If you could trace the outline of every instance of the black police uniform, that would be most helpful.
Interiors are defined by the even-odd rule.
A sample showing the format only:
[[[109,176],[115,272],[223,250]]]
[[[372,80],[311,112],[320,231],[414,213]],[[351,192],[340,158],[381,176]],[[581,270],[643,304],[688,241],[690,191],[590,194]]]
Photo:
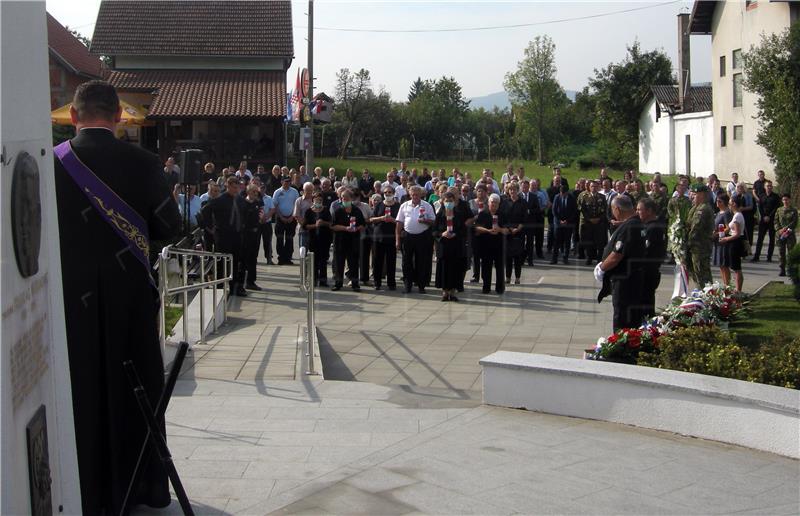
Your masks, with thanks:
[[[613,318],[613,328],[615,332],[622,328],[639,327],[641,320],[641,313],[642,261],[645,256],[645,236],[641,221],[637,216],[633,216],[621,223],[612,235],[604,250],[603,255],[603,261],[614,251],[624,256],[614,269],[605,272],[603,293],[597,298],[600,302],[609,286],[611,292],[614,311]]]
[[[660,269],[666,255],[667,240],[666,237],[666,226],[663,220],[658,218],[645,224],[645,256],[643,268],[642,299],[642,316],[648,318],[655,316],[655,294],[660,282],[661,276]]]

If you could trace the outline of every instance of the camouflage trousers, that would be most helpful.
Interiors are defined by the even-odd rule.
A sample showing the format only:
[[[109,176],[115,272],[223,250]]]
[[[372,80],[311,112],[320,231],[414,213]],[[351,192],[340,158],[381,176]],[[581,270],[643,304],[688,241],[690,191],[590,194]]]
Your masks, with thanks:
[[[787,252],[793,248],[796,243],[796,239],[793,233],[787,239],[778,241],[779,252],[780,262],[780,269],[785,271],[786,263],[786,256]]]
[[[690,277],[698,289],[702,289],[707,284],[713,282],[710,264],[711,260],[711,254],[710,250],[702,249],[689,248],[686,258],[686,267]]]

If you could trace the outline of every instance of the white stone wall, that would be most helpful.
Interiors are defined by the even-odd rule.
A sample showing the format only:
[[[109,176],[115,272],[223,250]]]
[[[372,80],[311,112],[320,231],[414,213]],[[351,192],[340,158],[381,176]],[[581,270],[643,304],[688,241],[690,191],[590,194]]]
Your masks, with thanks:
[[[639,170],[648,173],[660,172],[664,174],[686,174],[686,135],[690,136],[691,174],[695,176],[706,176],[714,170],[714,158],[713,121],[711,112],[692,113],[673,117],[663,112],[656,122],[656,105],[654,97],[647,104],[640,117],[639,124]]]
[[[660,172],[665,175],[673,172],[672,151],[671,147],[672,141],[672,122],[668,114],[662,113],[660,119],[656,121],[656,101],[652,97],[644,109],[640,117],[639,124],[639,171],[649,173]]]
[[[49,114],[50,102],[45,1],[27,2],[0,2],[1,38],[1,58],[3,70],[2,79],[2,148],[5,159],[0,177],[0,208],[2,224],[2,259],[0,263],[2,290],[2,343],[0,354],[2,472],[0,488],[0,515],[31,514],[31,508],[26,427],[41,406],[45,406],[53,509],[56,515],[60,505],[64,514],[79,514],[81,509],[64,317],[55,192],[51,124]],[[38,258],[38,272],[24,279],[20,274],[15,257],[11,224],[11,189],[13,172],[22,152],[27,152],[38,166],[41,207],[41,246]]]
[[[759,123],[754,118],[757,113],[755,104],[757,97],[744,89],[742,107],[733,107],[733,74],[742,71],[733,69],[733,51],[740,48],[745,53],[751,46],[760,44],[762,34],[781,32],[789,26],[790,16],[788,2],[758,2],[755,8],[747,9],[744,1],[718,2],[712,20],[712,70],[715,160],[715,172],[721,177],[730,177],[731,172],[738,172],[741,179],[751,183],[757,178],[756,171],[763,168],[768,176],[774,178],[774,166],[770,161],[764,149],[755,143]],[[734,125],[743,125],[743,139],[738,142],[733,139]],[[727,147],[720,147],[721,126],[727,127]],[[726,72],[724,77],[720,77],[720,59],[721,55],[726,55]]]
[[[686,174],[686,146],[686,136],[690,136],[690,164],[692,176],[707,176],[714,171],[714,141],[713,136],[714,124],[711,112],[701,112],[674,116],[672,120],[674,125],[673,136],[674,162],[674,172],[678,174]]]

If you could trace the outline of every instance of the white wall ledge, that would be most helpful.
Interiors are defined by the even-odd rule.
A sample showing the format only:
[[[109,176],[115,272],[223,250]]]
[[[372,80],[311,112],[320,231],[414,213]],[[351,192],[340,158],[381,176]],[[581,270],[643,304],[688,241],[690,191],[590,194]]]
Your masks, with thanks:
[[[724,378],[654,368],[515,352],[499,351],[480,360],[483,370],[484,403],[489,404],[620,423],[661,430],[740,445],[796,458],[800,457],[800,391]]]

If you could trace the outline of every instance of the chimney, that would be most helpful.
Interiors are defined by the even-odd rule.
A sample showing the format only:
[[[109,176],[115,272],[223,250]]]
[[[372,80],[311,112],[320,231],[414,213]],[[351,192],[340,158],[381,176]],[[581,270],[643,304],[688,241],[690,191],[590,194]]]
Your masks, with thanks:
[[[678,68],[677,72],[678,86],[678,100],[681,112],[685,111],[688,106],[686,100],[691,83],[690,78],[690,33],[689,29],[690,13],[682,13],[678,15]]]

